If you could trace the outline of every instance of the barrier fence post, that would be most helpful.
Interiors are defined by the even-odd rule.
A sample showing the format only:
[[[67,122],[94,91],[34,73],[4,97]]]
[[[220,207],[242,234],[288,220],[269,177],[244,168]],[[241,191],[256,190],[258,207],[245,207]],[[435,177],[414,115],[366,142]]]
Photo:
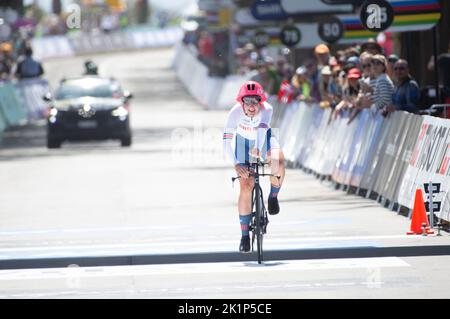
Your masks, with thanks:
[[[433,196],[433,184],[431,180],[429,183],[429,204],[430,222],[430,229],[433,229],[434,227],[434,213]]]

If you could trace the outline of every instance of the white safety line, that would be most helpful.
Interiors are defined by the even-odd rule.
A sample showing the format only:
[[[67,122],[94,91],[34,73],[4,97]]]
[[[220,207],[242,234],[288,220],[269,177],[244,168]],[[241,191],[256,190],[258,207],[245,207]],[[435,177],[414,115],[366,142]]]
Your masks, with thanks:
[[[207,223],[203,224],[183,224],[177,225],[173,224],[167,225],[137,226],[126,226],[108,227],[84,228],[62,229],[40,229],[32,230],[34,229],[16,230],[6,230],[0,231],[0,237],[6,236],[29,235],[56,234],[94,233],[105,232],[118,232],[141,231],[164,230],[170,230],[191,229],[196,228],[201,229],[231,227],[236,228],[236,223]],[[336,220],[328,220],[309,220],[278,222],[275,226],[284,226],[314,223],[327,223],[336,222]]]
[[[125,277],[135,276],[168,275],[178,275],[184,277],[191,274],[242,273],[269,272],[272,274],[275,272],[316,270],[337,269],[374,269],[398,267],[410,267],[410,265],[398,257],[375,257],[373,258],[320,259],[312,260],[270,261],[260,265],[255,262],[204,263],[171,264],[155,265],[118,266],[96,267],[79,267],[30,269],[10,270],[0,270],[0,281],[25,280],[39,279],[40,280],[75,278]]]

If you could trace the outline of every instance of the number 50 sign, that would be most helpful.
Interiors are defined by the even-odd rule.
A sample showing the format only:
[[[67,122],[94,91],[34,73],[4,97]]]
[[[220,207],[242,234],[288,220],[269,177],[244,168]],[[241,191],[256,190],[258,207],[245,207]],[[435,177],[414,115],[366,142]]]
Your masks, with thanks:
[[[321,20],[318,26],[318,32],[321,39],[326,42],[330,44],[332,44],[338,41],[342,36],[344,31],[344,27],[342,23],[338,18],[331,16],[326,18],[325,18]]]
[[[374,0],[370,1],[366,1],[361,7],[360,16],[361,22],[365,29],[375,32],[380,32],[385,30],[390,27],[393,21],[394,17],[394,11],[390,3],[384,0]]]

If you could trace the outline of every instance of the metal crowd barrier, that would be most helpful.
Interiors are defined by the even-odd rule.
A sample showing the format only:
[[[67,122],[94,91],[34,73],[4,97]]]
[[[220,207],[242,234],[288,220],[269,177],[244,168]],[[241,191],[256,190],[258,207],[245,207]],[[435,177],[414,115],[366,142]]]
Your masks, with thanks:
[[[21,102],[27,112],[27,116],[28,120],[36,120],[40,119],[45,118],[47,106],[46,105],[42,98],[46,92],[47,93],[50,90],[49,85],[47,80],[39,78],[34,78],[30,79],[25,79],[18,81],[15,85],[15,87],[21,100]]]
[[[448,115],[450,115],[450,112],[446,110],[449,108],[450,108],[450,104],[433,104],[430,109],[433,110],[439,110],[443,109],[443,116],[444,118],[448,118]]]
[[[288,162],[292,167],[300,167],[319,176],[332,180],[336,186],[376,200],[383,206],[395,211],[409,210],[413,207],[415,190],[431,180],[441,184],[444,191],[440,196],[445,200],[450,194],[450,121],[430,116],[421,116],[399,111],[393,113],[386,118],[368,109],[363,110],[350,124],[348,112],[344,112],[339,118],[330,120],[332,109],[322,109],[317,105],[309,105],[302,102],[292,103],[288,105],[278,104],[274,100],[274,109],[278,109],[272,121],[272,125],[278,125],[280,134],[279,139]],[[441,211],[435,214],[439,217],[449,221],[450,201],[443,201]]]
[[[0,131],[6,129],[7,127],[20,125],[25,123],[27,119],[26,111],[14,86],[10,81],[0,81]]]
[[[44,118],[46,115],[46,106],[41,97],[49,90],[47,81],[42,79],[28,79],[15,82],[14,83],[10,81],[0,81],[0,139],[4,131],[10,127],[23,125],[31,121]]]
[[[137,30],[121,31],[108,34],[82,34],[78,36],[69,37],[65,36],[49,36],[41,38],[36,38],[32,40],[32,44],[34,55],[37,59],[42,59],[54,57],[59,57],[72,56],[78,54],[86,54],[124,50],[169,46],[174,45],[182,39],[183,35],[182,29],[178,27],[170,27],[163,29],[153,29],[147,30],[143,29]]]
[[[248,76],[241,76],[235,75],[224,78],[214,77],[209,77],[207,67],[198,60],[195,51],[192,53],[189,47],[179,43],[176,48],[175,58],[173,62],[173,67],[178,77],[193,97],[208,109],[229,109],[236,103],[235,98],[240,86],[251,77]]]

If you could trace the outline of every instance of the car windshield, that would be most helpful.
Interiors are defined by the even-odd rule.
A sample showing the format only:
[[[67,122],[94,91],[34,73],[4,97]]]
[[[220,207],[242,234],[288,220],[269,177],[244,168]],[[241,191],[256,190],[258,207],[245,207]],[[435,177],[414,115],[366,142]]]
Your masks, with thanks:
[[[59,100],[76,98],[90,96],[88,97],[107,98],[116,98],[122,96],[121,92],[120,87],[117,82],[106,79],[88,78],[83,78],[85,79],[68,80],[63,83],[59,88],[56,93],[55,97]]]

